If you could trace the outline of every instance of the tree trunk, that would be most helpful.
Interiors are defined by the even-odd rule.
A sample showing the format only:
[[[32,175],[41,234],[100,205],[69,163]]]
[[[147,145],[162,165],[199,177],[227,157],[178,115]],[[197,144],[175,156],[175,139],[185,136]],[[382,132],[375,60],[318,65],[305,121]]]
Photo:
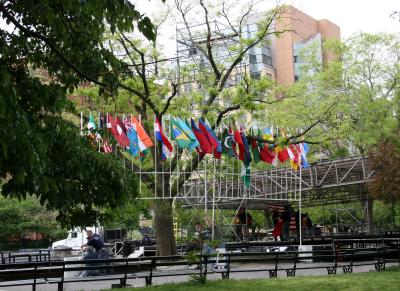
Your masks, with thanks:
[[[172,200],[160,200],[155,201],[154,207],[155,213],[155,232],[156,236],[157,250],[156,255],[162,256],[175,255],[177,252],[176,247],[176,243],[174,235],[173,217],[172,208]]]

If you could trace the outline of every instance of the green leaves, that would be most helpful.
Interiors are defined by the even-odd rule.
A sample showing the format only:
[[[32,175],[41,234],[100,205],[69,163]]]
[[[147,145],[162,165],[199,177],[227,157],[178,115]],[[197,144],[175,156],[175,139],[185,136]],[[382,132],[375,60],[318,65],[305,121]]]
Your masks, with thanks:
[[[155,30],[150,20],[137,11],[129,1],[116,0],[104,1],[97,0],[89,1],[74,0],[68,1],[42,1],[4,1],[0,7],[1,19],[16,26],[16,30],[5,27],[0,29],[0,53],[2,61],[0,67],[0,174],[2,195],[25,199],[34,194],[42,205],[52,210],[59,210],[57,219],[65,225],[91,225],[104,215],[104,208],[116,208],[137,195],[137,180],[132,173],[127,173],[120,163],[114,160],[114,156],[101,154],[79,135],[78,127],[64,120],[61,113],[73,107],[65,96],[87,79],[104,82],[107,89],[113,91],[118,82],[118,74],[108,73],[110,69],[120,65],[120,61],[103,43],[105,31],[131,32],[136,28],[151,40],[155,39]]]

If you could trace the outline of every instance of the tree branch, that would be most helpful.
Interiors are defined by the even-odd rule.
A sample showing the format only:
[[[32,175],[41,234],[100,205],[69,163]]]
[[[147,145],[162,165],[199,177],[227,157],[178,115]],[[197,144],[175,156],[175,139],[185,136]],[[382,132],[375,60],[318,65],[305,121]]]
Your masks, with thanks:
[[[110,88],[108,85],[85,73],[68,59],[48,38],[44,36],[37,32],[31,30],[27,28],[18,22],[13,16],[4,6],[0,6],[0,10],[5,18],[6,18],[18,28],[22,32],[26,35],[40,40],[44,42],[63,62],[80,76],[85,79],[93,83],[106,88]],[[145,97],[142,93],[119,82],[117,86],[130,92],[136,95],[146,103],[156,113],[158,113],[158,110],[154,103],[146,96]]]
[[[160,114],[159,118],[160,117],[166,113],[169,107],[172,100],[177,94],[177,89],[178,85],[176,84],[172,84],[172,86],[173,90],[171,94],[168,98],[166,103],[164,107],[160,113]]]
[[[227,108],[223,110],[219,113],[216,121],[212,128],[214,129],[218,126],[219,126],[220,123],[225,114],[226,114],[232,111],[240,109],[240,105],[236,105],[236,106],[227,107]]]

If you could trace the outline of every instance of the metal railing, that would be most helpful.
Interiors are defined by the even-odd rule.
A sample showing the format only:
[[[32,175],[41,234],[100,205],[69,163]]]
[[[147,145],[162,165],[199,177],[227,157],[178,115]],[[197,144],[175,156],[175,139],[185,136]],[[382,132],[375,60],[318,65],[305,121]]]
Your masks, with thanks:
[[[40,284],[58,284],[58,290],[63,290],[65,284],[69,283],[99,281],[119,281],[118,286],[122,287],[127,285],[127,279],[144,279],[147,286],[151,285],[154,278],[158,277],[198,275],[206,278],[212,274],[220,274],[222,279],[229,279],[233,273],[254,272],[263,272],[271,278],[277,277],[280,272],[289,277],[295,276],[299,270],[320,269],[326,269],[328,275],[336,274],[339,269],[346,273],[352,273],[355,267],[371,265],[378,271],[384,271],[388,262],[397,262],[400,266],[400,241],[397,241],[397,245],[391,247],[381,246],[373,248],[337,248],[331,245],[331,249],[322,249],[306,251],[293,251],[254,253],[225,253],[208,255],[196,254],[192,256],[161,256],[99,260],[51,261],[6,264],[0,265],[0,287],[13,286],[32,285],[32,289],[36,291],[36,286]],[[82,278],[66,276],[67,272],[93,271],[94,269],[102,275]],[[189,266],[197,266],[197,268],[189,268]]]

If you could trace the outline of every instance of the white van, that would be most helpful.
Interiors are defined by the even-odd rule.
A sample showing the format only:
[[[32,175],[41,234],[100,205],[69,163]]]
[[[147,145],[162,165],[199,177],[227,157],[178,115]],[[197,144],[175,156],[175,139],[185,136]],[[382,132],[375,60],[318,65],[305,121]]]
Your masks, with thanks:
[[[76,228],[74,229],[69,231],[68,234],[67,238],[62,240],[57,241],[52,244],[52,249],[63,248],[64,248],[68,247],[73,249],[74,250],[80,250],[80,249],[82,245],[87,243],[87,235],[86,230],[91,230],[95,233],[100,234],[98,235],[102,236],[102,227],[96,227],[92,226],[94,227]]]

